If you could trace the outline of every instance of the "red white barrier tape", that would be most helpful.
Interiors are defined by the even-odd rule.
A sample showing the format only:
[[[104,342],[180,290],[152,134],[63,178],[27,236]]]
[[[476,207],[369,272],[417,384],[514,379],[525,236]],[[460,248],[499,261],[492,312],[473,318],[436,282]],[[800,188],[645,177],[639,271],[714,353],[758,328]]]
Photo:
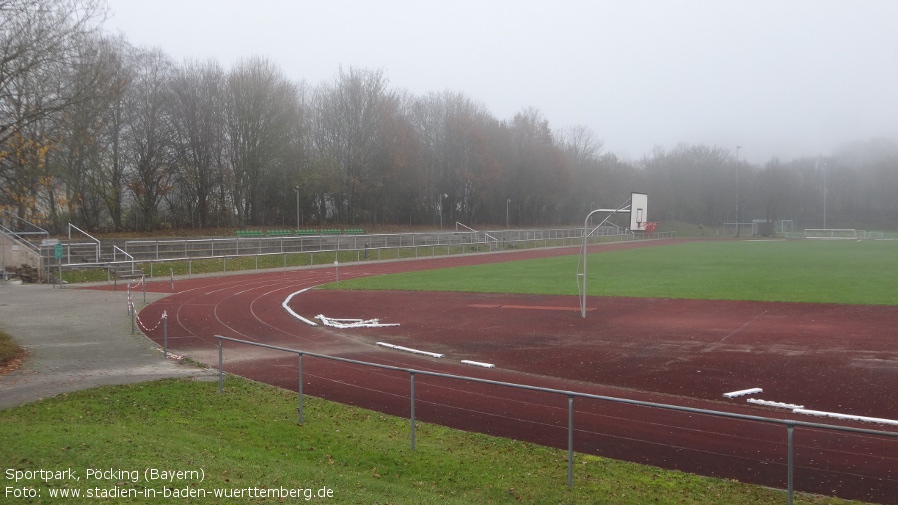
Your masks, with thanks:
[[[129,299],[129,306],[131,310],[135,315],[135,320],[140,327],[144,330],[144,333],[152,332],[156,330],[162,322],[163,320],[167,319],[167,313],[168,312],[164,311],[160,319],[153,328],[147,328],[143,323],[140,318],[137,314],[132,300]]]

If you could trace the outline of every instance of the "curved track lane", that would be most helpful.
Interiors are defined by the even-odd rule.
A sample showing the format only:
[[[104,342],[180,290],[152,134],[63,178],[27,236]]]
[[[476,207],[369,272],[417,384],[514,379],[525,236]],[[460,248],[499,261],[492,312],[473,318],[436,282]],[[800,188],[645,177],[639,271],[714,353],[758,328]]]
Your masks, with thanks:
[[[460,364],[454,355],[442,360],[388,350],[374,345],[375,340],[393,337],[401,346],[417,340],[402,320],[400,327],[357,331],[308,326],[281,308],[284,298],[297,291],[335,280],[333,267],[177,281],[180,291],[142,309],[140,319],[155,322],[167,310],[169,349],[217,367],[217,335],[394,366],[617,397],[771,417],[791,417],[769,409],[719,400],[697,392],[646,388],[643,384],[617,384],[566,377],[567,371],[549,372],[525,353],[504,353],[501,367],[485,369]],[[575,451],[783,488],[786,484],[786,431],[784,427],[577,398],[574,403]],[[563,448],[567,447],[568,402],[566,396],[419,375],[415,376],[415,409],[416,419]],[[898,503],[898,440],[800,429],[795,434],[795,487],[799,490],[883,503]],[[304,357],[304,393],[407,417],[410,410],[410,374]],[[225,370],[296,391],[298,365],[296,355],[225,342]],[[399,272],[577,253],[570,248],[396,262],[341,265],[340,279]],[[480,308],[489,327],[495,342],[477,342],[489,346],[464,348],[470,359],[489,361],[491,347],[504,348],[502,331],[515,333],[515,325],[501,318],[514,318],[513,311],[498,312]],[[305,310],[334,306],[329,294],[310,291],[296,297],[290,307],[309,319],[318,313]],[[421,339],[438,347],[453,339],[448,335]],[[580,318],[577,314],[545,310],[555,318]],[[644,243],[600,247],[595,250],[648,245]],[[161,327],[147,336],[161,344]],[[543,303],[575,306],[577,299]],[[168,283],[150,284],[149,289],[166,290]],[[563,351],[564,342],[558,340],[552,350]],[[533,305],[533,299],[505,302]],[[424,307],[401,307],[420,314]],[[570,356],[589,353],[577,347]],[[355,317],[351,314],[326,314],[333,317]]]

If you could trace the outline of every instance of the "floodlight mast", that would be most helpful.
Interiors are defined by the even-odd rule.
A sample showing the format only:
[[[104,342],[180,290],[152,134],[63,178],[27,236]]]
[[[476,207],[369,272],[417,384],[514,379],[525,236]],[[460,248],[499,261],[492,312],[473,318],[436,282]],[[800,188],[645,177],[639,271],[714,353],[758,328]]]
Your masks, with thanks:
[[[590,212],[587,216],[584,222],[584,229],[582,249],[582,263],[583,267],[582,274],[578,274],[578,285],[580,288],[580,301],[581,317],[586,319],[586,304],[587,272],[587,261],[588,239],[596,230],[607,222],[612,217],[618,213],[630,213],[631,198],[627,202],[617,209],[597,209]],[[601,223],[588,232],[589,221],[592,215],[603,212],[610,213]]]

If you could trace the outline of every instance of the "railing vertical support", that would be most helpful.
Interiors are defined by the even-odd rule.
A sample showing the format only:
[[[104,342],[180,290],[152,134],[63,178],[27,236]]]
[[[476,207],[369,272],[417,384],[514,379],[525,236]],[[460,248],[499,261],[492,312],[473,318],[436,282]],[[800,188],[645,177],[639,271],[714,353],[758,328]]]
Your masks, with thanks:
[[[167,325],[168,327],[167,320],[167,312],[164,311],[162,316],[163,320],[163,324],[164,346],[164,358],[168,358],[167,346],[168,334]]]
[[[788,452],[787,461],[787,479],[788,501],[788,505],[792,505],[793,503],[794,486],[793,477],[794,462],[793,457],[793,446],[794,424],[787,424],[787,448]]]
[[[303,410],[303,353],[299,353],[298,370],[298,424],[302,425],[304,421]]]
[[[411,450],[415,450],[415,390],[414,386],[415,372],[413,371],[409,371],[410,375],[410,395],[411,401],[410,408],[410,430]]]
[[[222,339],[218,337],[218,358],[219,380],[219,394],[221,394],[223,390],[223,382],[222,349]]]
[[[574,397],[571,395],[568,396],[568,468],[568,487],[572,487],[573,481],[573,460],[574,456],[573,451],[573,405]]]

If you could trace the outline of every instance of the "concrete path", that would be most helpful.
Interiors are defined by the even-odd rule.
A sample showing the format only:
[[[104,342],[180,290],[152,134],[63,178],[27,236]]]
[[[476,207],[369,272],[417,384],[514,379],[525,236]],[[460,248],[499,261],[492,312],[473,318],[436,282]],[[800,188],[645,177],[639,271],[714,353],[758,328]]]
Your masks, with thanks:
[[[10,374],[0,375],[0,410],[64,393],[102,385],[135,383],[169,377],[206,376],[217,372],[164,358],[158,347],[140,333],[132,334],[125,293],[66,288],[58,289],[45,285],[13,285],[0,282],[0,328],[28,350],[28,356],[20,368]],[[138,310],[143,306],[143,295],[134,299]],[[162,296],[147,293],[148,303]]]

